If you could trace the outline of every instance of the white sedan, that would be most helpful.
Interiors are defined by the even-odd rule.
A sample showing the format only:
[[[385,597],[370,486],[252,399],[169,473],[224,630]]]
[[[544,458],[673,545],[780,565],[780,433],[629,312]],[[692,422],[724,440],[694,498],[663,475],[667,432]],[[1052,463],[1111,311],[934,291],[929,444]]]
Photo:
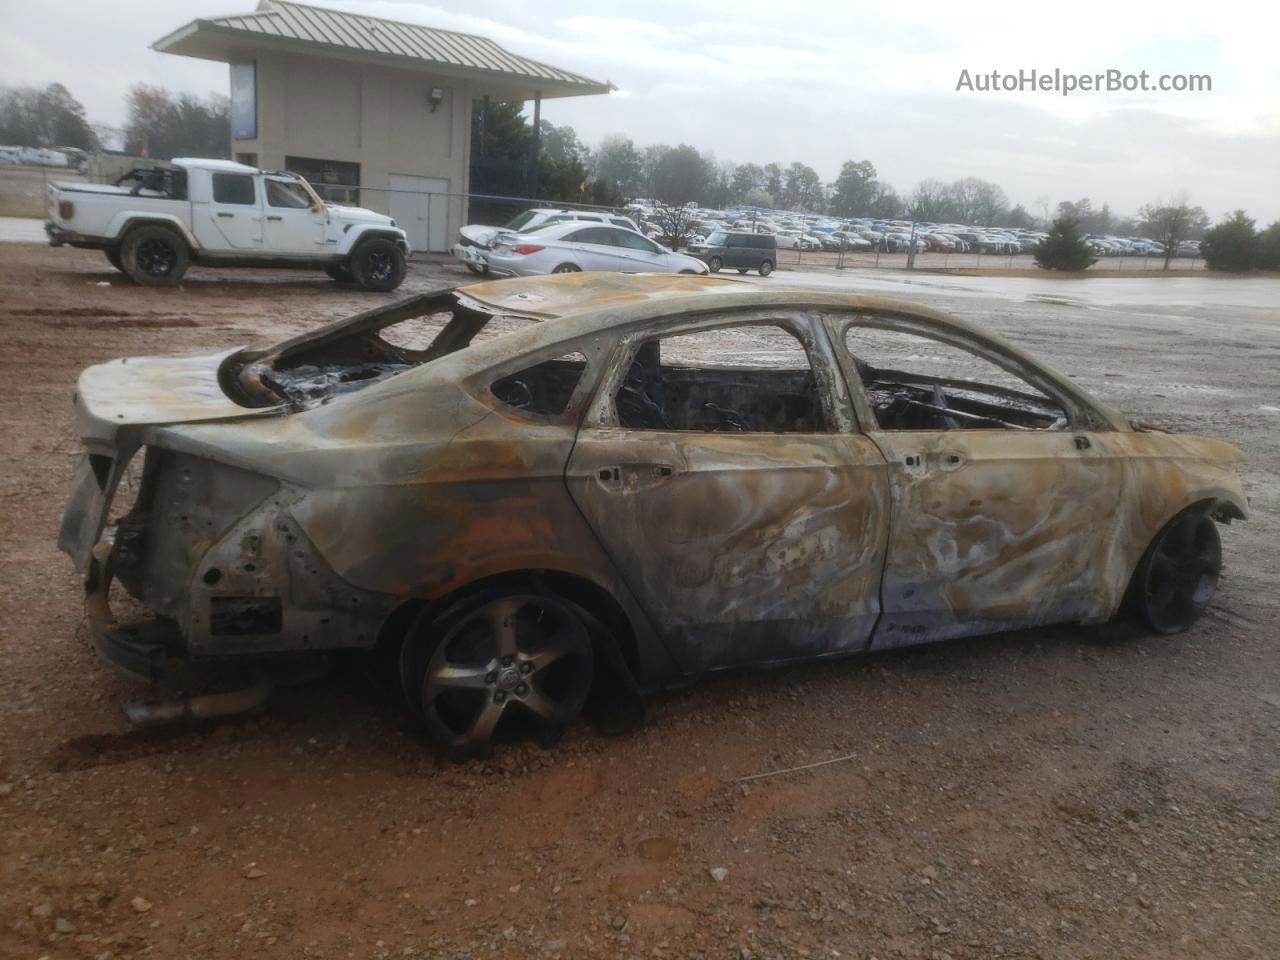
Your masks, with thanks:
[[[528,233],[499,235],[485,255],[491,272],[498,276],[528,276],[585,271],[706,274],[709,268],[700,260],[670,250],[634,231],[611,226],[569,222],[554,224]]]

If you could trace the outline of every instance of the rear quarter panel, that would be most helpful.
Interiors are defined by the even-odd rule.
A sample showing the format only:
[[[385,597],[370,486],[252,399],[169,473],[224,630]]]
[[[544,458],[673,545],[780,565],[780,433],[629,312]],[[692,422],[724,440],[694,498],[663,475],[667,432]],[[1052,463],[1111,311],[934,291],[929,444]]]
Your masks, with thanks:
[[[1119,586],[1122,591],[1142,555],[1161,528],[1180,512],[1197,503],[1214,500],[1223,515],[1243,519],[1248,517],[1248,500],[1234,465],[1244,458],[1244,454],[1229,444],[1201,436],[1145,432],[1117,432],[1101,435],[1124,468],[1124,502],[1116,517],[1118,528],[1114,543],[1113,567],[1124,572],[1125,582]]]

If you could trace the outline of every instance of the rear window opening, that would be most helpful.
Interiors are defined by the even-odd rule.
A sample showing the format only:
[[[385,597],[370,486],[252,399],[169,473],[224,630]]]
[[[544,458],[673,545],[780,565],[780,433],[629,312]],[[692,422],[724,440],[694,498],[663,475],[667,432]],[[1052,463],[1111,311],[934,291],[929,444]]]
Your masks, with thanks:
[[[223,388],[237,402],[253,408],[286,404],[305,409],[367,387],[464,348],[528,326],[537,321],[528,318],[491,314],[449,292],[421,295],[333,323],[318,331],[297,337],[267,351],[241,353],[230,358],[222,373]]]
[[[574,352],[561,357],[545,361],[497,380],[490,386],[490,392],[503,404],[527,414],[546,416],[559,416],[565,412],[586,368],[586,358],[580,353]]]

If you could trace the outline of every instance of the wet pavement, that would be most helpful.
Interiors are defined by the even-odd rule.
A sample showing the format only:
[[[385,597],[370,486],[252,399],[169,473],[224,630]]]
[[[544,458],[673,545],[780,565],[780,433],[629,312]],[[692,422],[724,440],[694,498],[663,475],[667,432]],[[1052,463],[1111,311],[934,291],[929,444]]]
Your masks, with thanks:
[[[936,274],[889,270],[862,269],[842,271],[779,271],[774,278],[745,277],[759,284],[779,283],[825,290],[863,291],[928,301],[939,298],[990,298],[1007,301],[1056,304],[1064,306],[1157,308],[1174,314],[1210,307],[1237,307],[1270,311],[1280,323],[1280,276],[1228,277],[1223,276],[1115,278],[1091,276],[1068,279]]]

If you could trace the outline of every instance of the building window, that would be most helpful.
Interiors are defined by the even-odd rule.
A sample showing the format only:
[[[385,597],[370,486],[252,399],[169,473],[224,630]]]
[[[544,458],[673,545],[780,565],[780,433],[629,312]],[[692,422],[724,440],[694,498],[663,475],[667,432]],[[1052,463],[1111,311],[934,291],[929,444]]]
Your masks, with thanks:
[[[235,156],[236,162],[249,166],[258,167],[257,153],[251,152],[238,152]]]
[[[230,84],[231,88],[230,119],[232,140],[251,140],[257,138],[256,63],[251,61],[244,63],[234,63],[230,65]]]
[[[285,162],[287,171],[300,175],[310,182],[322,199],[331,202],[359,205],[360,167],[358,163],[301,157],[287,156]]]

